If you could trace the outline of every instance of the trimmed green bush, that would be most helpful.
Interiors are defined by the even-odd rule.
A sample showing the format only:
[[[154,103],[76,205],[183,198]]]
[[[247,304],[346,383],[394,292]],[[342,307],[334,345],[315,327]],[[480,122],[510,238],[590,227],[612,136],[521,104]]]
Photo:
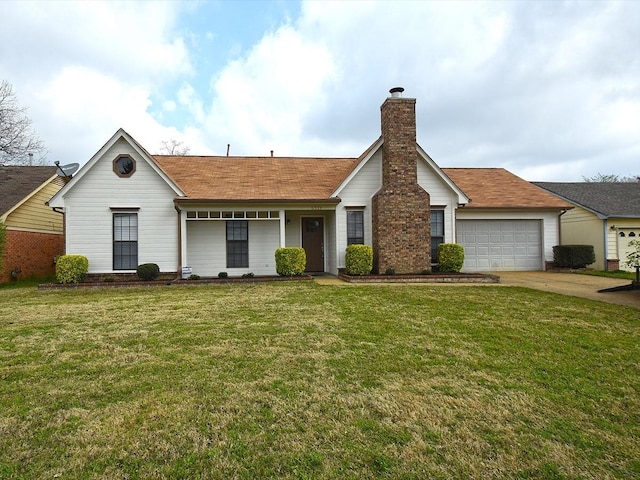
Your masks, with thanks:
[[[223,272],[219,272],[217,276],[219,277],[217,278],[223,279],[228,278],[228,272],[222,271]]]
[[[345,273],[349,275],[367,275],[372,272],[373,264],[373,248],[369,245],[357,244],[347,245],[345,257]]]
[[[596,259],[593,245],[558,245],[553,247],[554,264],[556,267],[569,268],[583,268],[590,264],[594,263]]]
[[[306,253],[304,249],[300,247],[280,247],[275,252],[276,271],[279,275],[286,276],[303,275],[306,267]]]
[[[6,243],[6,228],[2,220],[0,220],[0,271],[3,267],[4,254]]]
[[[72,255],[74,254],[58,256],[56,264],[56,278],[59,283],[67,284],[68,283],[78,283],[85,279],[88,272],[89,263],[87,258],[82,255]]]
[[[138,278],[145,281],[149,281],[154,280],[159,276],[160,270],[158,265],[154,263],[146,263],[144,264],[138,265],[136,271]]]
[[[438,258],[438,268],[439,272],[453,272],[457,273],[461,271],[464,261],[464,249],[461,244],[451,243],[440,243],[437,248]]]

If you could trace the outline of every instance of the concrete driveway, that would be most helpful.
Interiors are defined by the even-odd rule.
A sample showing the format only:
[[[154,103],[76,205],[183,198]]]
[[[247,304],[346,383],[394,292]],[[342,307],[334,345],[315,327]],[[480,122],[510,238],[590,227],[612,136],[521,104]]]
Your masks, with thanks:
[[[496,272],[500,277],[500,283],[504,285],[517,286],[530,288],[606,302],[640,308],[640,290],[617,292],[598,293],[598,290],[629,284],[631,280],[617,279],[570,273],[550,272]]]
[[[595,300],[634,307],[640,309],[640,290],[621,292],[598,293],[598,290],[629,284],[631,280],[625,280],[569,273],[534,271],[536,272],[491,272],[500,276],[500,285],[524,287]],[[345,282],[337,277],[328,275],[313,278],[317,283],[328,285],[356,285]],[[457,286],[474,285],[467,283],[416,283],[415,285],[431,286],[432,287],[440,285]],[[475,285],[484,286],[497,286],[493,283]]]

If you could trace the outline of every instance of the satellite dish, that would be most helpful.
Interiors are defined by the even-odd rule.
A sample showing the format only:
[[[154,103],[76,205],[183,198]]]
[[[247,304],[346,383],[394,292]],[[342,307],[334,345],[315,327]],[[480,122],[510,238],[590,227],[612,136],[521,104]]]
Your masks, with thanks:
[[[73,174],[79,169],[79,163],[73,163],[66,165],[60,166],[58,161],[55,162],[57,168],[56,175],[63,177],[72,178]]]

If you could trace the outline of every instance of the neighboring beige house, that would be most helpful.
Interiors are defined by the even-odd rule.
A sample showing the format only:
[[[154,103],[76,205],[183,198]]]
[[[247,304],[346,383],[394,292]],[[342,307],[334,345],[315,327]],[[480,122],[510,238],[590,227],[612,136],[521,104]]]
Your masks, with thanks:
[[[55,273],[54,258],[64,253],[63,219],[62,215],[51,210],[45,203],[64,186],[63,180],[56,173],[56,166],[0,166],[0,217],[7,230],[3,267],[0,273],[0,283],[5,283],[17,278],[42,277]]]
[[[561,216],[561,244],[585,244],[594,246],[596,261],[591,267],[600,270],[614,270],[621,269],[631,271],[635,270],[626,264],[627,254],[632,250],[628,243],[632,240],[640,240],[640,182],[579,182],[575,183],[533,182],[537,185],[571,203],[576,207]]]
[[[395,88],[381,106],[381,136],[357,158],[324,158],[197,156],[173,156],[151,155],[123,129],[118,130],[51,200],[48,205],[65,213],[66,253],[86,255],[90,274],[131,273],[140,263],[157,263],[163,273],[189,271],[206,278],[224,271],[233,277],[251,272],[257,275],[276,275],[274,250],[286,246],[304,247],[307,258],[307,271],[336,273],[344,267],[346,246],[355,242],[373,246],[375,270],[383,273],[392,267],[396,273],[419,273],[432,267],[439,242],[461,242],[466,252],[464,271],[543,270],[552,257],[552,247],[559,243],[558,214],[572,206],[503,169],[441,169],[416,142],[415,99],[402,97],[402,89]]]

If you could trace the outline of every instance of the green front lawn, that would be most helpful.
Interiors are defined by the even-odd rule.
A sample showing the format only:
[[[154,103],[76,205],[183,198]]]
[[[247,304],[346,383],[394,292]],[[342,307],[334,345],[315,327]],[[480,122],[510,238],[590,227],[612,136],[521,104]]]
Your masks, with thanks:
[[[0,289],[0,478],[210,478],[229,479],[282,478],[523,479],[640,478],[640,326],[636,309],[525,289],[500,286],[457,286],[397,285],[323,286],[310,282],[272,284],[38,291],[32,288]]]
[[[635,272],[631,272],[620,270],[609,271],[595,270],[580,270],[575,272],[580,274],[587,275],[615,278],[634,280],[636,276]]]

